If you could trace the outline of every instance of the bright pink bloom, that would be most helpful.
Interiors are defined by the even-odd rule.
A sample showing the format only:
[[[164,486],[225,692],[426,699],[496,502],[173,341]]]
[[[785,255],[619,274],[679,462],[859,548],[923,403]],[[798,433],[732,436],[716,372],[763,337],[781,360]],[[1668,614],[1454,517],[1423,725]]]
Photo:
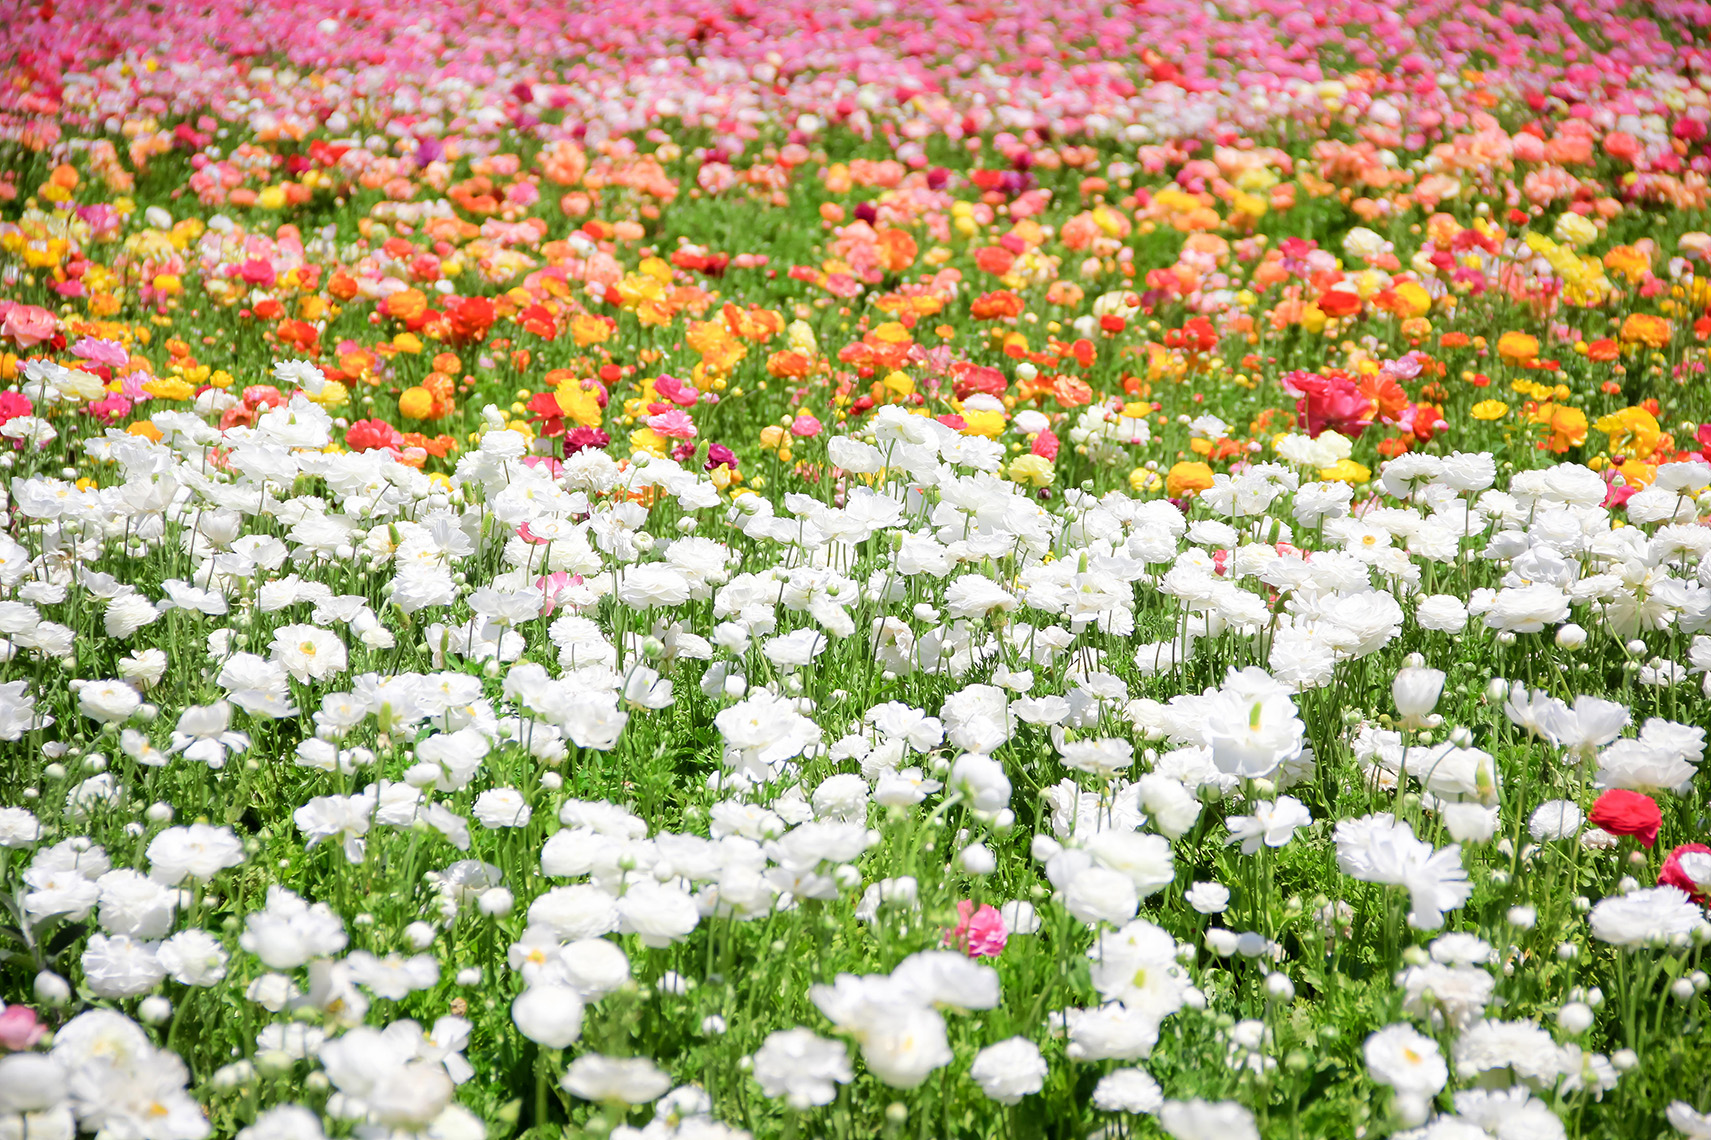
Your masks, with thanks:
[[[821,421],[811,415],[803,413],[795,417],[790,427],[792,434],[798,437],[810,438],[819,434],[822,429]]]
[[[1055,461],[1059,453],[1060,441],[1054,433],[1048,429],[1039,433],[1035,438],[1030,448],[1031,454]]]
[[[88,412],[105,423],[110,423],[130,413],[132,406],[131,402],[120,394],[110,394],[105,397],[88,405]]]
[[[962,949],[972,958],[995,957],[1002,952],[1007,942],[1008,932],[1000,911],[988,904],[977,905],[971,900],[964,899],[957,904],[959,919],[957,926],[945,934],[945,945]]]
[[[18,392],[0,392],[0,426],[17,417],[33,414],[33,405],[29,398]]]

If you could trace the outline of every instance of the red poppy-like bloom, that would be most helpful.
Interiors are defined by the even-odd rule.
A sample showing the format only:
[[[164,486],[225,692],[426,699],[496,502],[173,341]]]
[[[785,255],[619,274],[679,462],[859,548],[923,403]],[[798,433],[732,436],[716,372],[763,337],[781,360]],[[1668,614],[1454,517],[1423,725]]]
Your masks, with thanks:
[[[1612,789],[1603,793],[1595,803],[1588,818],[1592,824],[1614,835],[1635,837],[1647,849],[1654,847],[1661,825],[1661,812],[1654,799],[1641,793],[1620,789]]]

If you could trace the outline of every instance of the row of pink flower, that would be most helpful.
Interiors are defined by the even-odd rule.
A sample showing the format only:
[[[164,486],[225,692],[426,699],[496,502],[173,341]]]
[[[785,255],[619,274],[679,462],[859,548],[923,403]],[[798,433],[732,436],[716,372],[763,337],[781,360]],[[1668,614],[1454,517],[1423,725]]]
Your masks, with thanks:
[[[973,114],[1012,128],[1073,134],[1090,126],[1162,117],[1164,129],[1249,131],[1288,108],[1319,114],[1318,98],[1302,99],[1301,85],[1331,78],[1321,59],[1336,58],[1368,71],[1368,96],[1393,93],[1410,126],[1455,129],[1459,112],[1446,80],[1489,59],[1479,80],[1490,89],[1541,104],[1553,97],[1586,118],[1666,111],[1661,83],[1706,66],[1706,50],[1666,38],[1663,26],[1693,19],[1700,5],[1660,2],[1647,18],[1609,0],[1538,6],[1514,20],[1508,4],[1431,0],[1402,7],[1364,0],[1237,0],[1212,15],[1199,0],[1154,0],[1112,8],[1102,0],[980,4],[724,0],[669,0],[641,6],[608,0],[568,6],[551,0],[428,0],[402,8],[338,0],[265,0],[245,6],[166,5],[161,13],[97,0],[48,0],[0,24],[0,63],[15,80],[0,91],[0,136],[59,128],[92,133],[117,115],[183,117],[207,109],[218,121],[289,133],[360,126],[359,99],[372,125],[417,133],[437,122],[453,133],[519,127],[553,135],[620,132],[681,122],[737,139],[756,114],[790,125],[801,114],[847,119],[864,131],[906,120],[955,135],[978,129]],[[325,85],[295,83],[286,68],[322,73]],[[566,112],[562,126],[539,122],[548,107]]]

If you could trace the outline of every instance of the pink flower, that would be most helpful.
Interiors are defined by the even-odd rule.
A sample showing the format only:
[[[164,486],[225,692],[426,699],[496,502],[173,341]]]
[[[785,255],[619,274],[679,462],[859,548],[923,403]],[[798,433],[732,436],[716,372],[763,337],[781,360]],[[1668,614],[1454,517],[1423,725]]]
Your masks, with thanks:
[[[562,570],[538,579],[535,585],[543,591],[543,605],[541,613],[542,618],[550,615],[556,607],[558,596],[567,589],[583,584],[582,575],[572,575]]]
[[[818,419],[807,413],[797,415],[790,426],[791,433],[798,437],[808,438],[818,435],[822,429],[822,424]]]
[[[955,928],[945,933],[945,945],[962,949],[972,958],[997,957],[1006,945],[1008,934],[1001,912],[987,903],[976,907],[972,900],[964,899],[957,904],[959,922]]]
[[[110,423],[129,414],[132,406],[131,402],[120,394],[110,394],[104,398],[88,405],[87,412],[106,423]]]
[[[1301,371],[1285,374],[1282,381],[1285,391],[1298,396],[1297,411],[1302,415],[1310,437],[1315,438],[1328,429],[1350,438],[1358,438],[1371,423],[1373,416],[1373,403],[1353,381],[1343,376],[1322,376]]]
[[[86,337],[79,340],[71,349],[74,355],[92,362],[117,367],[125,365],[129,359],[129,355],[120,343],[112,340]]]
[[[646,421],[647,425],[662,436],[678,439],[694,439],[698,432],[693,421],[689,414],[679,409],[673,409],[665,413],[648,417]]]
[[[5,1008],[0,1014],[0,1048],[16,1051],[26,1050],[34,1046],[47,1033],[47,1028],[38,1022],[35,1012],[30,1008],[19,1005],[14,1005]]]
[[[14,304],[5,309],[4,318],[0,323],[0,335],[9,338],[20,348],[30,348],[52,337],[57,327],[57,320],[51,312],[41,307],[24,304]]]
[[[656,379],[654,386],[657,393],[666,399],[683,407],[693,407],[699,401],[700,395],[697,389],[672,376],[662,375]]]

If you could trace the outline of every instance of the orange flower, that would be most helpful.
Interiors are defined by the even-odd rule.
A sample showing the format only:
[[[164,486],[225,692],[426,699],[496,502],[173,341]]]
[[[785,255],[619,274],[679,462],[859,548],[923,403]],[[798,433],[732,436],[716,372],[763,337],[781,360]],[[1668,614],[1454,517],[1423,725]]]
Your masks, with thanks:
[[[1213,473],[1210,467],[1202,462],[1182,461],[1172,466],[1167,475],[1166,490],[1168,495],[1179,498],[1212,487],[1214,483]]]
[[[1047,302],[1056,306],[1073,307],[1079,304],[1085,296],[1084,290],[1072,282],[1056,281],[1048,288],[1046,296]]]
[[[1062,407],[1069,408],[1083,406],[1091,403],[1094,395],[1092,388],[1085,382],[1071,376],[1058,376],[1053,384],[1051,391],[1053,396]]]
[[[1383,421],[1395,422],[1407,407],[1409,400],[1407,393],[1394,379],[1380,374],[1363,377],[1357,382],[1358,391],[1373,403],[1377,417]]]
[[[391,318],[406,322],[419,318],[427,310],[427,299],[421,291],[411,288],[391,294],[384,302],[385,314]]]
[[[1622,342],[1643,344],[1654,349],[1660,349],[1669,343],[1672,333],[1671,323],[1667,319],[1654,315],[1648,314],[1632,313],[1624,321],[1618,334]]]
[[[772,354],[766,364],[768,374],[776,378],[799,378],[807,376],[813,368],[813,360],[805,354],[789,351],[783,351]]]
[[[903,230],[888,228],[879,231],[877,236],[883,264],[888,271],[896,273],[909,268],[913,264],[919,248],[913,237]]]
[[[1014,293],[1006,290],[988,293],[976,299],[971,305],[971,316],[980,320],[1018,317],[1024,309],[1024,302]]]
[[[1589,360],[1600,362],[1608,362],[1617,359],[1619,354],[1618,343],[1612,338],[1601,338],[1587,344],[1586,353]]]
[[[1532,422],[1546,427],[1550,435],[1544,444],[1552,451],[1561,454],[1571,447],[1584,445],[1589,425],[1585,414],[1579,409],[1550,402],[1539,406],[1531,415]]]
[[[570,323],[570,330],[575,341],[579,347],[585,347],[606,341],[614,333],[614,323],[605,318],[585,313],[574,317]]]
[[[1471,343],[1468,335],[1462,332],[1457,331],[1445,333],[1440,339],[1440,346],[1445,349],[1453,349],[1466,347]]]
[[[1519,366],[1536,358],[1539,351],[1539,343],[1536,337],[1516,331],[1507,331],[1499,338],[1497,349],[1500,358],[1510,364]]]

